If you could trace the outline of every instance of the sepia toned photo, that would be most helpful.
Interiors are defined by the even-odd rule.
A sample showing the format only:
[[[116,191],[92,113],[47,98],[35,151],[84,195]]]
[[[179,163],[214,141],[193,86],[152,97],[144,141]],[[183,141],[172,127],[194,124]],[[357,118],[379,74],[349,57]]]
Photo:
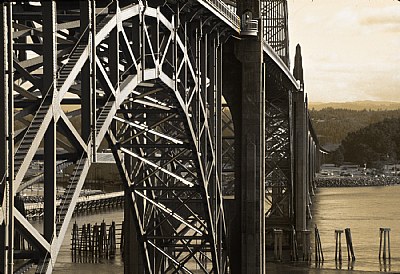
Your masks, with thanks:
[[[400,1],[396,0],[4,0],[0,2],[0,179],[0,274],[96,273],[153,274],[289,274],[400,273],[400,75]]]

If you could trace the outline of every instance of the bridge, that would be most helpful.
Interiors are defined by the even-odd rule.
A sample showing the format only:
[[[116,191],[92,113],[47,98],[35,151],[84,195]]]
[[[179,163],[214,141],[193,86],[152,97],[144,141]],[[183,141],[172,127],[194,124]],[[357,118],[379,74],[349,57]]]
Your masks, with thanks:
[[[89,0],[85,1],[2,1],[0,35],[3,42],[0,57],[1,84],[0,95],[0,206],[0,273],[22,273],[29,267],[35,267],[37,273],[52,273],[90,167],[97,162],[104,150],[111,149],[124,188],[126,231],[130,231],[125,240],[125,273],[265,273],[267,255],[265,249],[273,228],[301,232],[308,228],[310,198],[314,188],[313,179],[320,162],[321,150],[309,117],[302,73],[300,47],[297,48],[294,73],[289,72],[287,5],[285,0],[238,1],[204,0],[179,1],[167,0]],[[42,229],[36,229],[14,205],[14,197],[26,186],[32,184],[33,180],[44,187],[44,220]],[[74,166],[61,202],[56,201],[57,175],[60,160]],[[17,231],[34,249],[17,258],[13,237]],[[34,161],[42,161],[42,175],[35,179],[28,175]]]

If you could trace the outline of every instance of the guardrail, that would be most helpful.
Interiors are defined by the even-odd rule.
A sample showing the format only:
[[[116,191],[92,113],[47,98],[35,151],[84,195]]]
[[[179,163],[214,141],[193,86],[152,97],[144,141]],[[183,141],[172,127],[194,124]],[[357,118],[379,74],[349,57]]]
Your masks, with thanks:
[[[233,8],[229,6],[222,1],[220,0],[199,0],[199,2],[204,2],[211,6],[223,16],[231,22],[233,26],[240,30],[240,17],[236,15],[236,13],[231,9]]]

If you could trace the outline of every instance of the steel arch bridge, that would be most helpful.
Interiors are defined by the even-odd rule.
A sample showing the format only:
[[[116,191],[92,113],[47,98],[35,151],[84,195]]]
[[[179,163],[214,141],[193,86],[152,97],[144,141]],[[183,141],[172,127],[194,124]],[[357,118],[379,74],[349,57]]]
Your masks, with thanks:
[[[275,22],[271,15],[281,13],[280,20],[286,21],[285,1],[254,1],[255,6],[229,5],[219,0],[175,1],[92,0],[88,1],[49,1],[5,2],[1,4],[1,35],[4,41],[0,56],[2,77],[0,116],[2,123],[0,137],[1,148],[0,221],[1,265],[3,273],[22,273],[35,264],[37,273],[52,273],[88,171],[103,149],[111,148],[124,187],[133,237],[140,252],[134,255],[139,262],[127,272],[164,273],[227,273],[242,249],[250,250],[244,241],[238,251],[229,247],[235,233],[229,230],[223,196],[223,172],[235,172],[236,185],[242,184],[236,171],[250,156],[244,153],[241,133],[247,125],[240,125],[244,111],[237,107],[239,98],[246,104],[244,97],[230,98],[241,90],[231,91],[223,76],[231,69],[224,64],[228,58],[224,46],[228,47],[242,34],[242,40],[257,41],[263,69],[257,76],[263,78],[262,90],[272,89],[260,100],[260,138],[257,143],[262,161],[257,164],[261,175],[256,189],[262,194],[254,203],[264,204],[264,196],[272,203],[266,217],[274,216],[274,223],[281,225],[297,224],[304,229],[303,212],[292,205],[306,206],[308,197],[295,198],[297,189],[308,190],[305,186],[313,181],[303,177],[294,187],[294,168],[295,140],[290,132],[295,130],[295,119],[291,93],[300,93],[297,104],[303,104],[302,115],[297,123],[304,137],[300,153],[306,160],[300,164],[306,176],[312,176],[317,160],[311,163],[307,157],[316,157],[318,148],[317,137],[309,127],[301,88],[288,70],[287,25],[278,34],[267,31],[277,26],[261,22]],[[24,187],[39,182],[44,186],[44,221],[42,229],[37,229],[15,208],[14,201]],[[57,173],[67,165],[74,166],[60,204],[56,207]],[[14,244],[14,229],[34,248],[30,251],[20,253]],[[32,177],[29,168],[35,160],[43,161],[42,176]],[[265,220],[261,216],[259,230],[250,232],[243,228],[242,233],[254,233],[263,239]],[[243,187],[236,192],[238,203],[246,203]],[[241,206],[241,216],[252,213],[252,209]],[[224,126],[229,126],[229,138],[224,138]],[[255,209],[264,217],[264,205]],[[258,23],[266,27],[258,33]],[[228,106],[232,116],[223,111]],[[245,14],[241,21],[235,10],[240,14]],[[260,241],[258,249],[265,249]],[[244,175],[251,171],[241,169]],[[223,170],[224,164],[232,169]]]

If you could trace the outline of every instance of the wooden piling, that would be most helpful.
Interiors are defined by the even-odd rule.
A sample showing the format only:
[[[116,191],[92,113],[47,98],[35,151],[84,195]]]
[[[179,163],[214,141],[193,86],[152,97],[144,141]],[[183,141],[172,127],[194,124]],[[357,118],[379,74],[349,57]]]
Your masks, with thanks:
[[[323,253],[322,244],[320,238],[319,231],[317,226],[316,224],[314,229],[315,235],[315,261],[317,262],[324,261],[324,257]]]
[[[380,261],[382,257],[381,256],[383,252],[383,260],[386,260],[387,258],[387,253],[385,252],[388,252],[388,257],[389,261],[391,259],[390,244],[390,228],[380,228],[380,240],[379,255],[379,259]],[[382,247],[382,238],[383,240],[383,250]]]
[[[97,224],[96,222],[93,228],[93,241],[94,249],[93,247],[94,251],[94,257],[97,258],[99,253],[99,229]]]
[[[292,225],[292,238],[291,240],[292,244],[291,253],[291,257],[292,261],[297,261],[298,259],[298,253],[297,240],[296,231]]]
[[[302,230],[302,245],[303,261],[311,261],[311,257],[310,242],[310,230]]]
[[[115,226],[115,222],[113,221],[109,229],[108,237],[109,255],[110,258],[113,257],[111,258],[115,257],[116,249],[116,243]]]
[[[317,225],[315,225],[314,230],[315,242],[314,240],[315,248],[315,261],[318,262],[324,261],[324,253],[322,250],[322,246],[321,239],[319,235],[319,231]]]
[[[339,260],[341,263],[342,259],[342,255],[341,242],[341,235],[343,232],[343,230],[335,230],[336,245],[335,248],[335,261]]]
[[[281,229],[274,229],[274,251],[275,259],[281,261],[282,259],[282,240],[283,230]]]
[[[105,224],[104,220],[99,226],[96,222],[93,226],[89,223],[83,224],[80,229],[76,223],[73,224],[73,228],[71,234],[71,253],[73,262],[82,262],[84,263],[89,262],[96,263],[100,257],[107,258],[115,258],[116,254],[117,244],[119,243],[121,249],[123,246],[123,240],[122,238],[123,234],[121,224],[117,225],[114,221],[109,225]],[[116,239],[119,238],[120,242]]]
[[[77,250],[78,232],[78,226],[75,221],[74,225],[73,223],[72,236],[72,249],[71,247],[72,258],[73,262],[76,262],[77,256]]]
[[[346,241],[348,257],[348,261],[353,260],[351,261],[355,261],[355,256],[353,246],[351,232],[350,228],[346,228],[345,231]]]
[[[124,222],[123,220],[121,228],[120,243],[120,251],[122,251],[123,253],[124,247],[124,230],[125,224],[124,226]]]

